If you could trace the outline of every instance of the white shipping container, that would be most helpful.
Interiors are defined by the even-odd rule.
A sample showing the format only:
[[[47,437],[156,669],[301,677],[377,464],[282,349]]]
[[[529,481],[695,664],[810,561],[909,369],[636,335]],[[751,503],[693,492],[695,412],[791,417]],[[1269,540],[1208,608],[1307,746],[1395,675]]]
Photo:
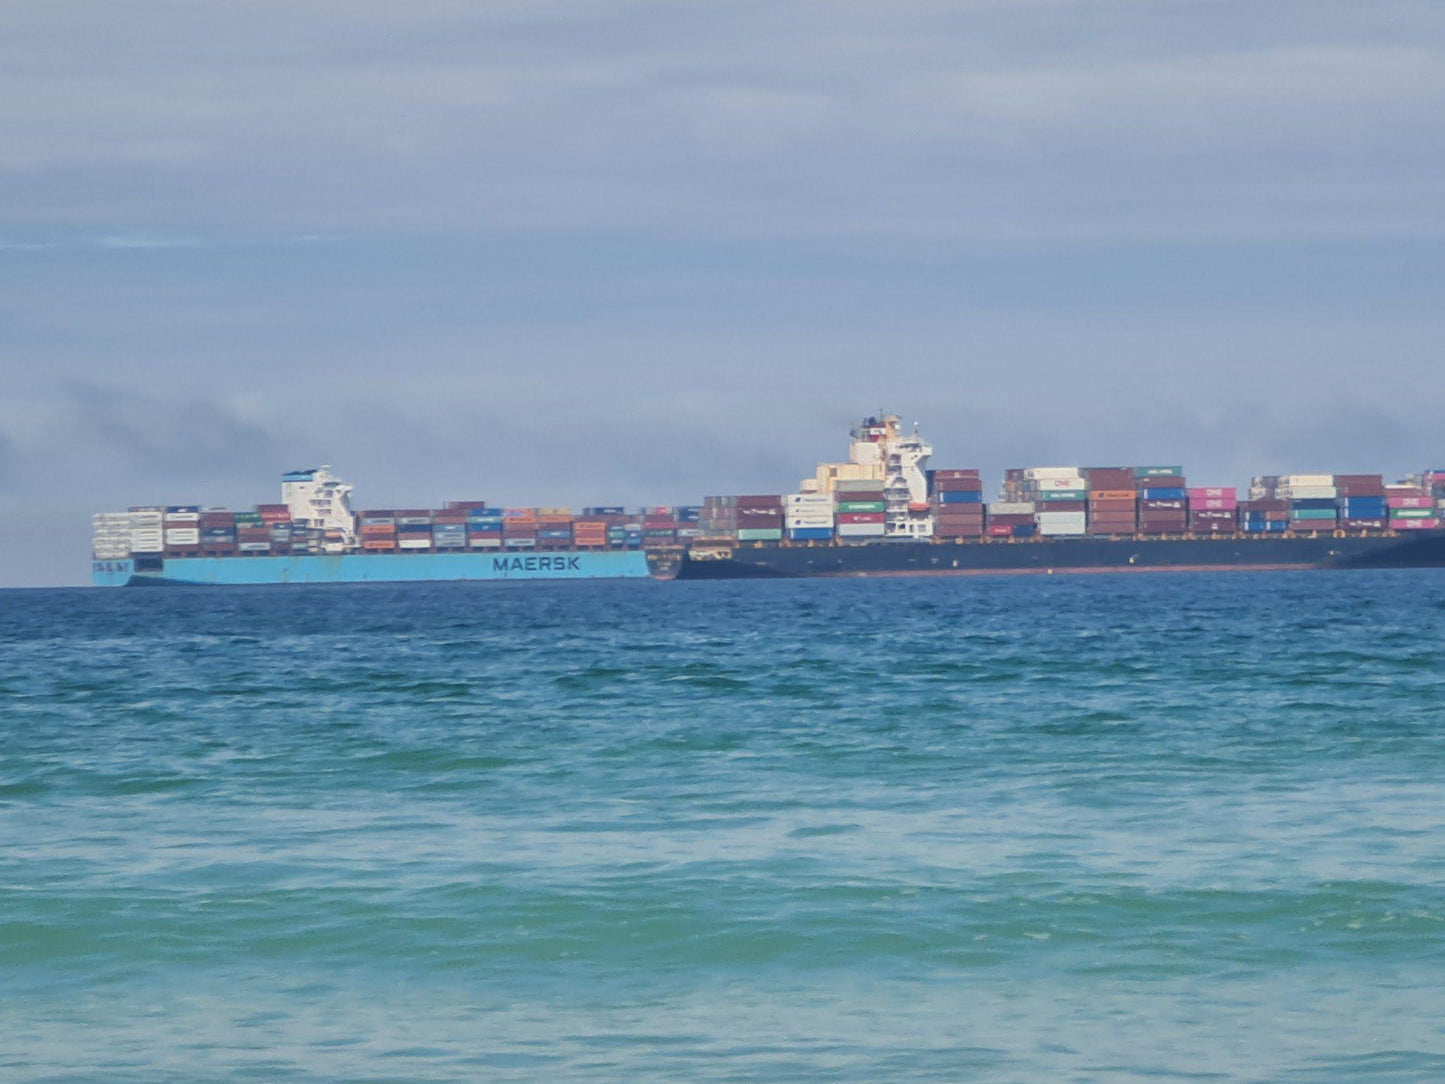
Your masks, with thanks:
[[[419,539],[411,538],[400,538],[397,544],[399,549],[409,549],[414,550],[427,549],[431,549],[431,540],[428,538]]]
[[[1048,535],[1084,534],[1086,530],[1086,514],[1081,512],[1043,512],[1036,516],[1039,534]]]
[[[1330,474],[1292,474],[1280,476],[1279,485],[1291,487],[1303,486],[1308,487],[1328,487],[1334,485],[1334,476]]]
[[[163,521],[164,515],[158,511],[141,511],[128,513],[130,523],[133,528],[140,527],[160,527]]]
[[[1280,495],[1293,499],[1335,499],[1338,495],[1337,487],[1331,485],[1293,485],[1282,491]]]
[[[165,542],[170,545],[186,545],[199,543],[199,528],[167,528],[164,533]]]
[[[1036,502],[997,502],[986,505],[987,514],[994,515],[1033,515],[1036,510]]]
[[[1087,481],[1080,475],[1074,475],[1065,477],[1038,479],[1035,483],[1035,489],[1039,491],[1047,491],[1088,489]]]
[[[811,506],[811,505],[830,506],[833,500],[832,495],[820,493],[795,493],[786,495],[786,503],[790,505]]]
[[[1035,481],[1074,479],[1082,479],[1081,467],[1037,467],[1025,469],[1024,478]]]
[[[154,553],[161,552],[164,548],[162,540],[158,535],[154,537],[133,538],[130,548],[133,553]]]
[[[185,525],[198,523],[199,519],[199,513],[193,512],[186,512],[182,513],[165,513],[164,520],[167,525]]]
[[[885,525],[881,523],[875,524],[839,524],[836,529],[837,535],[841,538],[854,538],[883,537],[885,529]]]

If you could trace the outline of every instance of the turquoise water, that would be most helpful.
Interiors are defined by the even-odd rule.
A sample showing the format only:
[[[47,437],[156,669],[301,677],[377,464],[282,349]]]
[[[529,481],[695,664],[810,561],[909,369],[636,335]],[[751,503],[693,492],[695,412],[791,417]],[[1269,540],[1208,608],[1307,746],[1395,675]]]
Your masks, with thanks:
[[[1445,573],[1296,573],[904,581],[434,585],[0,593],[0,1073],[4,1081],[1065,1080],[1441,1081],[1445,1071]]]

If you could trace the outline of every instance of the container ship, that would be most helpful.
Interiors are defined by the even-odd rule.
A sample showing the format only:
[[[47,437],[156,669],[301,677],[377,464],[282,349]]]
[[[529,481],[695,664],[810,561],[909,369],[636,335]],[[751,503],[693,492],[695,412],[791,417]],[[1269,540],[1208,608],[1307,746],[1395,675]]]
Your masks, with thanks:
[[[483,501],[449,501],[440,508],[353,509],[350,486],[322,466],[283,474],[280,502],[242,511],[198,505],[140,506],[93,516],[92,580],[98,585],[251,584],[546,579],[686,579],[1325,568],[1445,567],[1445,470],[1427,470],[1390,484],[1379,474],[1296,474],[1256,476],[1242,496],[1237,486],[1191,485],[1180,465],[1030,467],[1006,470],[997,499],[987,501],[979,469],[931,467],[932,447],[916,430],[904,433],[897,415],[879,413],[853,426],[848,460],[823,463],[791,493],[706,497],[700,505],[627,508],[621,506],[496,508]]]

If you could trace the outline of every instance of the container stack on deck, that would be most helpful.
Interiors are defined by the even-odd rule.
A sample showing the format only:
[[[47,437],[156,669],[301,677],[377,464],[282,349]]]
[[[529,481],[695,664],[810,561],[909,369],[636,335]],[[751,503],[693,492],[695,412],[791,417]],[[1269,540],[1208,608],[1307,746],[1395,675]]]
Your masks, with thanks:
[[[1090,535],[1126,535],[1134,533],[1137,527],[1137,499],[1132,468],[1096,467],[1083,471],[1089,488],[1087,530]]]
[[[1234,533],[1238,527],[1239,505],[1236,487],[1196,487],[1186,489],[1189,529],[1192,534]]]
[[[132,514],[127,512],[112,513],[97,513],[92,516],[93,557],[97,560],[119,560],[128,558],[131,554],[132,528]]]
[[[1346,531],[1382,530],[1388,527],[1388,511],[1384,481],[1382,475],[1337,474],[1332,477],[1338,496],[1338,526]]]
[[[1386,503],[1388,507],[1389,524],[1392,529],[1399,530],[1431,529],[1440,526],[1441,520],[1436,498],[1421,477],[1413,481],[1386,487]]]
[[[977,468],[943,469],[934,471],[932,477],[933,496],[931,504],[934,520],[933,537],[945,539],[975,539],[983,536],[985,529],[985,508],[981,475]]]
[[[164,556],[169,557],[199,556],[200,551],[199,506],[191,505],[166,506],[164,517]]]
[[[785,499],[785,527],[789,540],[797,542],[829,541],[833,538],[835,525],[834,498],[827,493],[804,492],[788,494]]]
[[[1336,528],[1338,516],[1338,491],[1334,484],[1334,476],[1326,474],[1293,474],[1281,476],[1276,494],[1290,502],[1290,530],[1302,532],[1317,531],[1332,531]]]
[[[1141,533],[1153,535],[1183,534],[1188,528],[1187,484],[1180,466],[1149,465],[1131,468],[1138,499],[1138,524]]]
[[[885,536],[887,505],[883,482],[874,480],[840,480],[836,481],[834,491],[836,534],[840,541],[857,542],[881,539]]]

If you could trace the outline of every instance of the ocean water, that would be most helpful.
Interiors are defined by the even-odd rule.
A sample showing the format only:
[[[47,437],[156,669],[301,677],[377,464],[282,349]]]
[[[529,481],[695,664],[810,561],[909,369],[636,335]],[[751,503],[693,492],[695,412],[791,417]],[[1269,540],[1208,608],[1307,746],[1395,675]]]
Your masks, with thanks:
[[[0,593],[0,1081],[35,1081],[1442,1081],[1445,1061],[1445,573],[1415,571],[690,584],[510,584]]]

